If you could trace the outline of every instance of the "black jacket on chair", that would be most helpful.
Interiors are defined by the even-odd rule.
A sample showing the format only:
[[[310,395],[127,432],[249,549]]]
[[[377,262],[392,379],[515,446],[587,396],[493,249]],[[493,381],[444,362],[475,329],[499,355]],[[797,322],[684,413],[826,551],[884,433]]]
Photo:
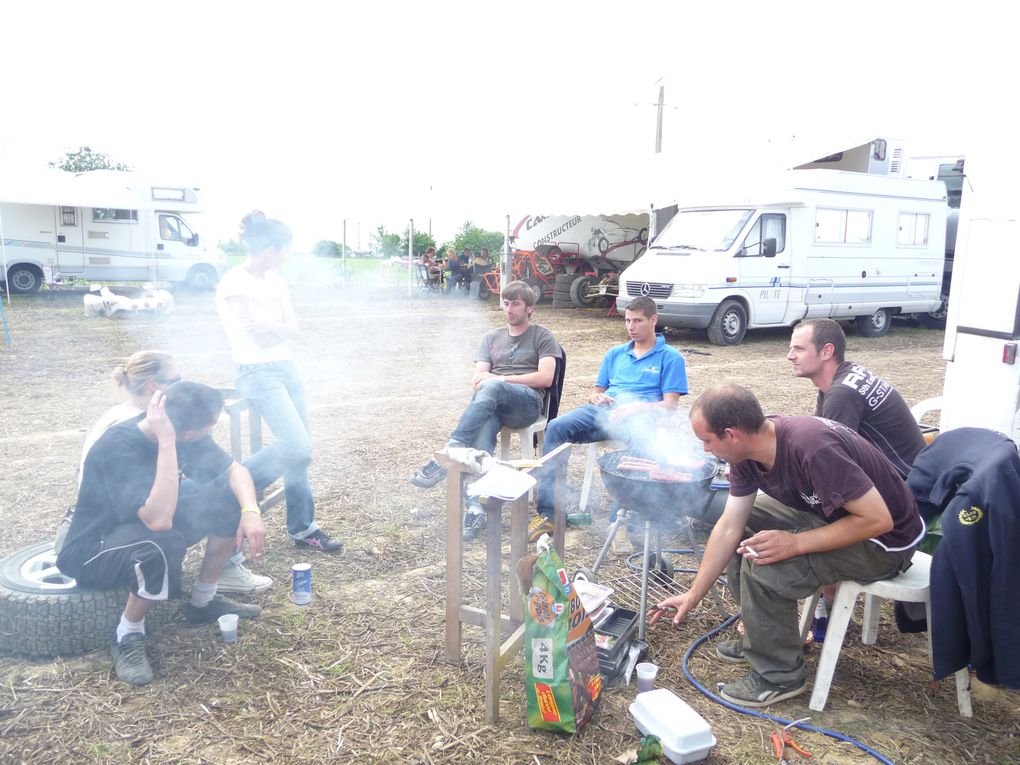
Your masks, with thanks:
[[[943,539],[933,556],[931,572],[932,647],[935,678],[943,678],[971,664],[982,682],[1020,689],[1020,534],[1020,456],[1013,441],[998,432],[979,428],[961,428],[944,432],[918,455],[907,481],[925,518],[942,508]]]

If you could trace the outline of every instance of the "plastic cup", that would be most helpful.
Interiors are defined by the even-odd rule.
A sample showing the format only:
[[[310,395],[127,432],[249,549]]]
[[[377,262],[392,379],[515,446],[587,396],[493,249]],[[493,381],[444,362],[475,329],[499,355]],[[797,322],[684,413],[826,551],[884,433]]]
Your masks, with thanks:
[[[218,619],[218,623],[222,638],[224,643],[232,644],[236,642],[238,625],[238,614],[223,614]]]
[[[641,662],[636,665],[637,682],[638,692],[640,693],[653,690],[658,670],[657,664],[647,662]]]

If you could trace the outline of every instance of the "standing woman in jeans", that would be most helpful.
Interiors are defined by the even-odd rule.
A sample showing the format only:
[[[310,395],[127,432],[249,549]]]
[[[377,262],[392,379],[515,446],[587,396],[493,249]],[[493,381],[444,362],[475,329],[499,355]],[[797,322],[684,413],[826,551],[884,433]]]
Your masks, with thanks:
[[[288,258],[292,235],[288,226],[256,210],[243,217],[239,239],[248,254],[243,264],[228,271],[219,282],[216,298],[217,308],[231,347],[232,359],[236,366],[235,384],[238,391],[252,402],[275,436],[277,441],[259,452],[262,459],[278,458],[283,469],[288,532],[298,548],[339,553],[343,544],[325,534],[315,521],[314,503],[308,472],[312,454],[304,389],[292,360],[288,341],[300,335],[286,282],[278,272]]]

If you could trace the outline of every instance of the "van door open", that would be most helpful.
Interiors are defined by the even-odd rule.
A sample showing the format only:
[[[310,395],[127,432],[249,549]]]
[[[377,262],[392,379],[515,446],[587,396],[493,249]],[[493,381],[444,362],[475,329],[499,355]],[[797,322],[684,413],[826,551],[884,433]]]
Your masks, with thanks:
[[[56,239],[56,254],[58,269],[61,275],[68,275],[83,274],[85,267],[83,223],[81,216],[82,210],[78,207],[58,206],[54,207]]]
[[[756,325],[780,323],[784,321],[789,297],[791,272],[789,248],[786,243],[787,215],[782,212],[764,212],[754,221],[734,257],[739,271],[739,284],[749,294],[751,311],[749,322]]]

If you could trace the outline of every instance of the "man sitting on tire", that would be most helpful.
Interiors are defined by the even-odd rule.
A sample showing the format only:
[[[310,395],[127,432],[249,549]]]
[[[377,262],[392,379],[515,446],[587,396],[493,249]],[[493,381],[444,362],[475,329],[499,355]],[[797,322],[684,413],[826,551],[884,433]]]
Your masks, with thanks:
[[[95,444],[86,457],[77,505],[68,535],[57,559],[58,568],[81,586],[103,589],[129,587],[131,591],[110,649],[118,679],[134,685],[145,685],[154,678],[145,649],[145,614],[159,601],[180,597],[182,561],[187,548],[206,538],[205,554],[185,614],[192,625],[212,623],[228,612],[247,619],[261,614],[260,606],[236,603],[216,593],[217,580],[234,550],[247,540],[253,562],[261,555],[265,534],[250,473],[215,444],[209,435],[223,407],[222,395],[214,389],[194,382],[178,382],[165,391],[155,391],[144,415],[111,428]],[[219,475],[226,475],[228,483],[214,481]]]
[[[665,336],[656,334],[657,310],[654,300],[643,295],[630,302],[625,311],[625,322],[630,341],[610,349],[604,357],[588,404],[552,420],[547,427],[543,444],[543,454],[548,454],[565,443],[589,443],[612,439],[624,441],[634,448],[650,447],[655,434],[657,415],[676,409],[680,397],[688,392],[684,357],[676,349],[666,344]],[[540,482],[537,498],[537,516],[529,525],[529,537],[533,542],[544,533],[552,533],[554,505],[554,481],[550,478]]]

